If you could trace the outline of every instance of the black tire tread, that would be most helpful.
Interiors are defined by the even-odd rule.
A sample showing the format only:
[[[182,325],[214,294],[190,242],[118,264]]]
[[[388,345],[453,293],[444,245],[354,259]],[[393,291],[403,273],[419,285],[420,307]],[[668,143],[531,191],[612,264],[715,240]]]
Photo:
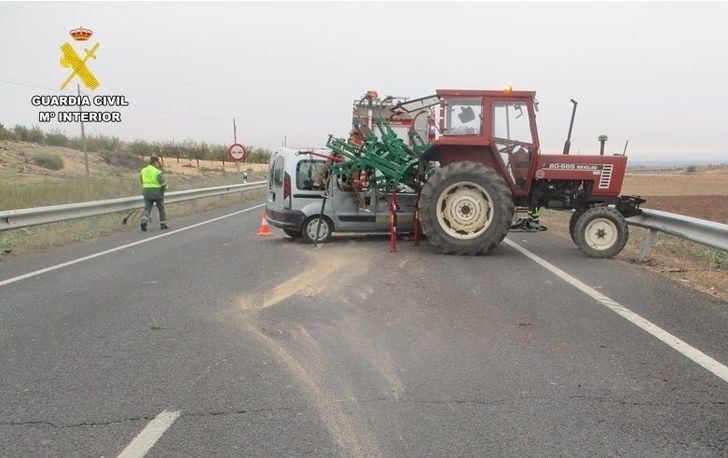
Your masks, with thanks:
[[[419,203],[421,229],[431,243],[446,254],[475,255],[490,251],[502,241],[508,233],[515,209],[512,194],[502,177],[493,169],[481,163],[469,161],[461,161],[440,168],[432,175],[422,190]],[[431,214],[432,202],[437,200],[438,196],[434,195],[435,189],[445,180],[461,174],[478,175],[481,183],[490,185],[495,192],[491,192],[494,206],[498,212],[504,214],[500,217],[500,221],[493,221],[493,224],[500,224],[496,232],[486,239],[467,247],[454,246],[447,240],[445,236],[437,231],[434,226],[437,220],[436,214]]]
[[[583,214],[588,209],[575,209],[571,216],[569,223],[569,230],[570,236],[573,242],[577,243],[575,236],[575,227],[578,220]]]

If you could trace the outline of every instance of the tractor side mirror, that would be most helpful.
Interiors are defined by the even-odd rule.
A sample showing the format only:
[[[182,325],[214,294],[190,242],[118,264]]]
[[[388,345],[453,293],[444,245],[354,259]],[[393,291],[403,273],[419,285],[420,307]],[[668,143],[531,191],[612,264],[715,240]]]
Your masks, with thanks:
[[[475,119],[475,114],[473,108],[468,106],[464,106],[466,107],[461,107],[461,111],[458,115],[460,122],[464,124],[469,122]]]

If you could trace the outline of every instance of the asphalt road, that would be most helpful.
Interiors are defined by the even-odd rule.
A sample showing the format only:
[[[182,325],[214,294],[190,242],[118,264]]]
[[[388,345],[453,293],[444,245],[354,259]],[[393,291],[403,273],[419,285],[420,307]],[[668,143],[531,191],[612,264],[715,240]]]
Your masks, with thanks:
[[[149,456],[349,455],[360,456],[526,455],[726,456],[728,449],[728,383],[506,243],[486,257],[439,256],[426,242],[418,249],[401,240],[399,253],[389,253],[386,237],[341,236],[319,248],[288,240],[279,230],[269,238],[257,237],[259,208],[0,286],[0,456],[110,456],[151,447]],[[722,364],[728,363],[728,305],[620,260],[587,260],[570,241],[551,233],[512,234],[509,239]],[[129,232],[0,265],[0,282],[39,269],[161,235],[156,229],[146,233]],[[239,210],[227,208],[171,222],[178,229]],[[152,420],[164,411],[176,413],[163,419]]]

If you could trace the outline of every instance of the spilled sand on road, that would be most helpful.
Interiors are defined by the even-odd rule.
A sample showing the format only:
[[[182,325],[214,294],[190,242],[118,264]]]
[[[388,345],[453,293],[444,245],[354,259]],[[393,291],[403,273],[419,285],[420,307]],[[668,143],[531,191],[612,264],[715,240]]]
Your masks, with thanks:
[[[349,456],[382,456],[374,436],[367,424],[347,407],[347,403],[357,401],[350,382],[344,377],[333,377],[332,368],[320,343],[312,333],[302,323],[276,323],[281,332],[281,338],[269,335],[259,323],[259,315],[277,305],[296,306],[290,299],[303,298],[333,298],[345,301],[343,288],[347,288],[368,270],[369,262],[357,250],[338,246],[336,251],[301,250],[301,256],[306,261],[300,272],[263,292],[254,292],[243,295],[238,302],[242,311],[242,329],[255,339],[299,385],[307,393],[312,406],[340,452]]]
[[[374,436],[365,424],[346,413],[341,404],[342,399],[338,399],[324,389],[325,384],[321,377],[324,372],[320,368],[310,363],[318,358],[310,358],[302,359],[287,350],[282,343],[261,331],[251,320],[243,324],[243,328],[251,335],[278,360],[281,365],[297,380],[307,393],[311,401],[312,406],[317,413],[323,424],[340,451],[345,451],[347,455],[361,457],[382,456],[376,444]],[[310,343],[311,336],[306,330],[303,334],[309,334],[303,338]],[[350,391],[348,387],[344,387],[345,391]]]
[[[276,305],[293,297],[305,297],[309,298],[324,295],[330,297],[338,292],[345,279],[349,280],[366,272],[368,265],[358,256],[350,250],[338,250],[337,252],[315,257],[311,256],[310,252],[302,251],[303,255],[311,259],[305,267],[297,274],[273,287],[267,292],[256,292],[242,297],[239,301],[241,308],[245,310],[265,309]]]

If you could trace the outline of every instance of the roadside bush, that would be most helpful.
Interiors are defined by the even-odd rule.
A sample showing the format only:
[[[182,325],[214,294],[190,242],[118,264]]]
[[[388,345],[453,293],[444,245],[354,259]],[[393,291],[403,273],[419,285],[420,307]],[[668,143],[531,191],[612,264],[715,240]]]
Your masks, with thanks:
[[[53,131],[53,132],[45,134],[45,141],[46,145],[55,146],[61,146],[66,147],[69,143],[69,138],[61,132],[57,131]]]
[[[698,168],[696,165],[689,165],[686,169],[687,172],[689,173],[693,173],[697,172]]]
[[[6,129],[1,123],[0,126],[0,140],[8,140],[13,141],[17,140],[17,138],[13,131]]]
[[[97,153],[103,157],[108,164],[137,167],[136,162],[126,157],[132,155],[144,159],[152,155],[157,155],[163,157],[174,157],[179,163],[181,158],[186,158],[191,162],[195,161],[199,168],[199,160],[223,161],[223,164],[229,160],[227,154],[228,146],[224,144],[209,144],[192,140],[156,142],[150,142],[143,140],[135,140],[127,143],[116,137],[101,135],[92,135],[86,138],[86,148],[88,152]],[[16,125],[12,130],[6,129],[0,125],[0,140],[23,141],[32,142],[54,146],[61,146],[83,150],[81,138],[77,136],[69,137],[59,131],[55,131],[46,134],[38,127],[29,128],[21,125]],[[265,148],[255,148],[249,146],[250,152],[247,162],[252,163],[268,163],[272,152]]]
[[[62,157],[56,154],[42,153],[36,153],[33,157],[33,162],[37,165],[44,168],[52,170],[59,170],[63,168],[63,161]]]
[[[101,135],[94,136],[90,136],[86,138],[86,142],[88,151],[95,152],[102,154],[107,153],[117,153],[121,148],[121,140],[117,137],[109,137]]]
[[[265,148],[251,148],[249,156],[247,161],[253,163],[261,163],[266,164],[269,162],[272,152]]]
[[[106,163],[115,166],[117,166],[135,170],[141,168],[145,162],[139,157],[129,153],[116,151],[118,152],[100,152],[99,154]]]
[[[29,129],[25,127],[20,125],[16,125],[13,130],[16,138],[21,141],[26,141],[28,135]]]
[[[141,158],[142,160],[146,156],[150,155],[150,144],[143,140],[134,140],[134,141],[126,143],[125,148],[124,148],[128,153]]]
[[[14,129],[15,134],[18,139],[22,141],[32,142],[42,144],[44,140],[44,134],[42,130],[38,127],[33,127],[29,129],[23,126],[16,125]]]

